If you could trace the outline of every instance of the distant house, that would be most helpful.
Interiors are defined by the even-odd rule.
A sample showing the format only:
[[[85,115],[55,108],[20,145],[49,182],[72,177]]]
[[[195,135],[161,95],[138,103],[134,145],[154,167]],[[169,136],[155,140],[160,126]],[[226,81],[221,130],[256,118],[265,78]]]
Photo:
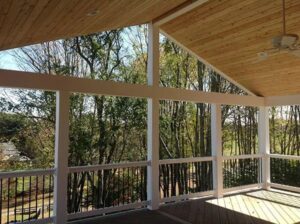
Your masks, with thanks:
[[[20,155],[20,151],[18,151],[15,145],[11,142],[7,142],[3,143],[0,143],[0,157],[1,161],[20,161],[18,162],[28,161],[31,159],[26,156],[22,156]]]

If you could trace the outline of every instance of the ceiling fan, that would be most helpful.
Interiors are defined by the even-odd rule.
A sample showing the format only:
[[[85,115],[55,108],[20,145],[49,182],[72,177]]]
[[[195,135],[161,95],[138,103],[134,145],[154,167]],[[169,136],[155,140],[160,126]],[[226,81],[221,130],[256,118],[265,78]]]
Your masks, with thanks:
[[[283,31],[281,35],[273,37],[272,42],[273,48],[265,50],[261,52],[257,53],[258,57],[260,61],[268,59],[269,56],[275,55],[282,52],[286,52],[293,55],[297,57],[300,57],[300,43],[298,42],[299,38],[300,37],[296,34],[292,34],[286,33],[286,21],[285,4],[285,0],[282,0],[282,15]]]

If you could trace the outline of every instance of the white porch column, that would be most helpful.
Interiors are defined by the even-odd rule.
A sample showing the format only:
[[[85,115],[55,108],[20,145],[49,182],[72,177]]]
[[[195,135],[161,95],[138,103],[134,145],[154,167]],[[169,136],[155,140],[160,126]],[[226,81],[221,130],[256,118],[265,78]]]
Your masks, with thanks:
[[[55,148],[55,169],[56,169],[54,177],[54,223],[59,224],[67,222],[67,187],[68,165],[68,160],[69,138],[69,93],[64,91],[57,91],[56,96],[56,113]]]
[[[151,202],[148,208],[154,210],[159,208],[160,195],[159,194],[159,100],[157,96],[152,98],[148,98],[148,109],[147,116],[148,114],[147,127],[147,153],[148,161],[151,161],[151,166],[148,166],[147,171],[147,199]],[[148,86],[159,87],[159,29],[151,23],[148,26],[148,68]]]
[[[223,179],[222,148],[222,130],[221,115],[222,117],[221,110],[221,105],[217,104],[212,104],[211,107],[211,125],[212,155],[216,158],[213,162],[213,186],[215,193],[215,197],[219,198],[223,196]]]
[[[262,156],[262,160],[260,165],[261,181],[263,185],[263,188],[267,190],[270,189],[270,156],[269,158],[270,153],[270,149],[269,130],[269,107],[260,107],[259,110],[258,134],[259,147],[259,151]]]

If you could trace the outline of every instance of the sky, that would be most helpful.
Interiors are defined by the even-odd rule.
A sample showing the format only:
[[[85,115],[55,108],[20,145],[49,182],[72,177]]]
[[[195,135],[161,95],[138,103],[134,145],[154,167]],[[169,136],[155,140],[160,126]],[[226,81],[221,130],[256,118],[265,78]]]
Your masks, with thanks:
[[[18,66],[14,58],[11,54],[12,54],[13,50],[7,50],[5,51],[0,51],[0,68],[3,69],[20,70],[18,67]]]
[[[3,51],[0,51],[0,69],[18,70],[22,70],[18,67],[18,65],[14,57],[12,56],[13,52],[14,51],[19,49],[17,48],[13,49]],[[122,37],[127,51],[133,51],[131,44],[130,36],[132,38],[137,38],[136,36],[139,31],[139,29],[143,29],[145,27],[143,26],[132,26],[123,33]],[[146,44],[146,40],[142,40],[145,42]]]

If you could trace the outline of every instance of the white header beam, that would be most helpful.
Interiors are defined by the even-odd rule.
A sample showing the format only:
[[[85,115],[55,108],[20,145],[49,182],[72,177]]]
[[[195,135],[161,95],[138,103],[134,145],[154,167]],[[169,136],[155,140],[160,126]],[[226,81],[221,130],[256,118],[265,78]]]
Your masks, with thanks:
[[[294,105],[300,105],[300,95],[291,95],[289,96],[275,96],[265,97],[265,105],[268,106],[277,106]]]
[[[136,85],[123,83],[119,82],[109,81],[96,80],[84,78],[69,77],[65,76],[53,75],[37,73],[17,71],[8,70],[4,70],[0,69],[0,87],[33,89],[53,91],[62,91],[83,93],[96,94],[107,95],[122,96],[143,97],[147,97],[151,96],[151,89],[144,85]]]
[[[186,13],[203,4],[209,0],[197,0],[192,3],[189,3],[189,2],[183,6],[179,7],[178,9],[172,10],[173,11],[166,14],[166,15],[161,17],[154,21],[154,25],[159,26],[160,26],[182,15]]]
[[[2,70],[0,68],[0,86],[10,88],[18,88],[33,89],[53,91],[62,91],[92,94],[106,95],[130,97],[151,98],[157,98],[161,100],[165,100],[188,101],[198,103],[214,103],[228,105],[259,106],[264,106],[264,97],[248,96],[243,96],[231,94],[214,93],[189,90],[172,88],[158,87],[158,85],[153,86],[149,86],[137,84],[128,84],[119,82],[109,81],[95,80],[84,78],[65,77],[63,76],[40,74],[20,71]],[[154,82],[159,83],[155,79]]]
[[[263,106],[264,104],[264,99],[263,97],[251,96],[246,96],[230,94],[211,92],[204,92],[200,91],[190,90],[171,88],[164,88],[160,87],[158,92],[160,100],[161,99],[165,99],[181,101],[186,101],[206,103],[211,103],[227,105],[231,105],[254,106]]]

